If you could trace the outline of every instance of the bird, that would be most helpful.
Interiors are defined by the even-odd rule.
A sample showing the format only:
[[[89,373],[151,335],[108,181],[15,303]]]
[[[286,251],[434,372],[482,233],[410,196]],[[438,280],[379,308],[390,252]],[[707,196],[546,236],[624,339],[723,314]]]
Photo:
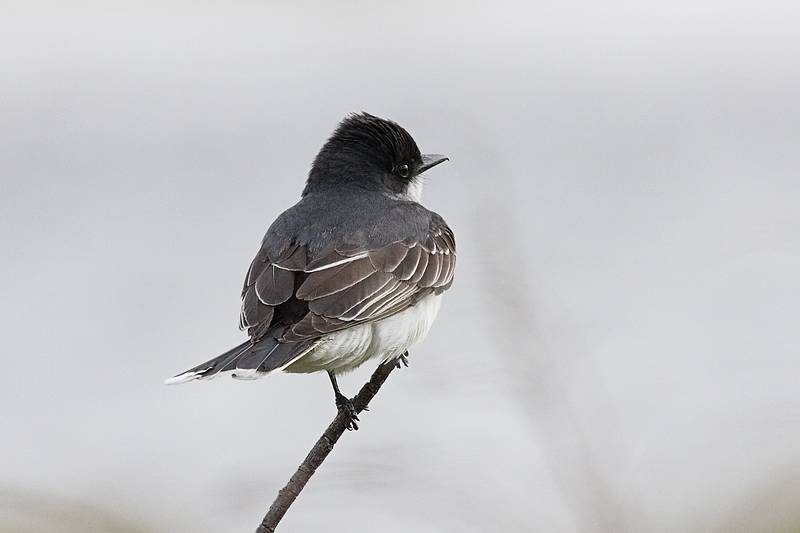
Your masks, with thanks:
[[[256,379],[278,370],[291,373],[327,372],[333,388],[336,407],[347,415],[347,429],[358,429],[358,418],[351,401],[339,389],[337,377],[375,358],[382,364],[408,365],[408,349],[426,337],[439,311],[443,293],[452,286],[456,262],[456,245],[453,231],[440,215],[421,206],[422,173],[450,159],[440,154],[422,154],[412,136],[398,123],[363,112],[346,115],[329,137],[313,161],[299,201],[276,218],[267,231],[244,279],[238,327],[248,335],[248,340],[206,362],[166,380],[166,385],[213,378],[225,372],[239,379]]]

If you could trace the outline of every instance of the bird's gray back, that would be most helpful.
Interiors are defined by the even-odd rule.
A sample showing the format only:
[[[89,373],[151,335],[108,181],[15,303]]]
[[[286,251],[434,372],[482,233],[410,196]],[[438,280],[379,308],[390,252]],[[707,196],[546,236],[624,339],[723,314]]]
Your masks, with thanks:
[[[432,226],[445,225],[440,216],[415,202],[400,199],[384,194],[371,192],[358,194],[348,193],[336,194],[326,190],[326,194],[309,194],[279,216],[269,228],[262,243],[262,251],[271,256],[281,255],[287,247],[298,245],[305,247],[309,260],[329,253],[334,249],[339,252],[350,253],[365,250],[373,250],[403,240],[422,242],[426,239]]]

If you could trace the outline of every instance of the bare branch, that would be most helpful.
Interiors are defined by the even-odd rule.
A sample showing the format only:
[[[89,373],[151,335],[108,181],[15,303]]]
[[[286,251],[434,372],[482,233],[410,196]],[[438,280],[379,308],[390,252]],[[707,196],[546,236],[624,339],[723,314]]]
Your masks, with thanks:
[[[274,533],[278,524],[316,470],[326,458],[347,427],[347,416],[344,412],[340,411],[321,436],[285,486],[281,489],[255,533]],[[389,375],[397,365],[393,360],[379,366],[374,372],[369,380],[352,400],[353,406],[358,414],[362,412],[377,393]]]

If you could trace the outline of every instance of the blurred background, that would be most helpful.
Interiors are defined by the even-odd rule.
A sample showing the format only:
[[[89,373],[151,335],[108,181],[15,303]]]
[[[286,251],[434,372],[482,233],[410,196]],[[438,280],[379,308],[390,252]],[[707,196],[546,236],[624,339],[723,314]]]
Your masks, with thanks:
[[[460,265],[432,335],[411,353],[410,368],[393,374],[354,433],[347,433],[283,521],[280,531],[389,532],[800,532],[800,275],[800,40],[797,2],[676,2],[371,3],[3,2],[0,29],[0,322],[3,334],[0,381],[0,532],[237,532],[254,530],[269,504],[335,413],[326,375],[275,375],[253,383],[226,379],[165,388],[161,381],[242,342],[237,326],[241,281],[269,223],[298,198],[312,158],[343,115],[359,109],[396,120],[412,132],[423,151],[448,154],[452,161],[429,173],[423,203],[445,217],[458,235]],[[371,366],[344,378],[343,389],[352,394],[368,378]]]

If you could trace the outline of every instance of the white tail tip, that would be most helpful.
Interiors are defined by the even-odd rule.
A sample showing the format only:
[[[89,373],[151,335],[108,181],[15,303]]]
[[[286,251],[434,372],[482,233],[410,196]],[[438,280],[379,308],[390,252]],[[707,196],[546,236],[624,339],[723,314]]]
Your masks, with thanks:
[[[164,385],[172,385],[184,383],[201,377],[200,373],[192,372],[186,372],[169,378],[164,381]]]

